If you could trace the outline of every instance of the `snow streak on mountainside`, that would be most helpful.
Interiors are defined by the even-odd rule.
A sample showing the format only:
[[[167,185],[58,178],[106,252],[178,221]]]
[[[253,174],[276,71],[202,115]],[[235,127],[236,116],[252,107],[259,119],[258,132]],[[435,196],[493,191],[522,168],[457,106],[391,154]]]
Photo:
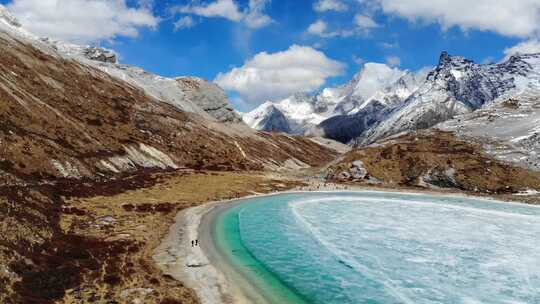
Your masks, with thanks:
[[[21,27],[21,25],[18,21],[4,6],[0,4],[0,22],[3,22],[8,24],[14,27]]]
[[[299,93],[276,103],[267,102],[251,112],[244,115],[244,121],[255,129],[288,132],[296,134],[318,134],[323,132],[315,126],[330,118],[357,113],[366,108],[380,108],[376,105],[369,107],[373,102],[385,108],[401,102],[416,90],[426,75],[418,75],[381,64],[373,63],[367,63],[362,70],[347,84],[341,87],[324,89],[320,94],[313,96],[303,93]],[[270,115],[284,117],[287,123],[281,123],[284,128],[274,125],[266,125],[265,122],[271,123],[275,120],[267,119]]]

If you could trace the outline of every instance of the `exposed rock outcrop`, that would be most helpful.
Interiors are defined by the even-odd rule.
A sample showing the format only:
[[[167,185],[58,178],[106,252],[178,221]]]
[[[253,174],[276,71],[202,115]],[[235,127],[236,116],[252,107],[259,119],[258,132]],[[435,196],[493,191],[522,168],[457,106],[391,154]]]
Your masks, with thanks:
[[[229,102],[225,91],[215,84],[200,78],[194,77],[180,77],[175,79],[183,89],[186,98],[191,100],[206,112],[221,122],[232,123],[238,123],[242,122],[242,119]]]
[[[469,141],[461,140],[451,133],[430,130],[411,133],[390,139],[369,147],[353,150],[349,152],[337,163],[328,168],[328,180],[368,183],[370,179],[379,181],[385,185],[394,187],[398,186],[413,187],[432,187],[458,189],[474,192],[493,193],[517,193],[531,189],[540,191],[540,173],[518,167],[497,160],[483,152],[482,147]],[[369,175],[369,179],[353,179],[353,173],[357,171],[363,175],[363,170],[353,168],[364,168]]]

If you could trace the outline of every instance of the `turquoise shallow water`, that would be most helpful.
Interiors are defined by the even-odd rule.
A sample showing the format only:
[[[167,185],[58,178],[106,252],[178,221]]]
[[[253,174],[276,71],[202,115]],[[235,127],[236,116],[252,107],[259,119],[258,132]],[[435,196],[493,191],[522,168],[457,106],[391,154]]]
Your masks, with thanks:
[[[457,197],[371,192],[357,193],[316,193],[288,194],[250,199],[223,213],[216,222],[216,244],[230,259],[273,303],[446,303],[451,304],[502,303],[540,303],[540,207],[494,202]]]

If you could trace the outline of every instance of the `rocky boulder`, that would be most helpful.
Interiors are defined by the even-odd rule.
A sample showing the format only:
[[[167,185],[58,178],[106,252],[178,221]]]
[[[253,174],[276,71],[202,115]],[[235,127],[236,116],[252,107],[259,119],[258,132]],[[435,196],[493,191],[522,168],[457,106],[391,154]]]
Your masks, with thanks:
[[[340,181],[361,181],[370,179],[367,169],[366,169],[363,161],[359,160],[354,160],[347,169],[336,172],[330,172],[328,178],[331,179],[336,179]]]
[[[117,55],[114,51],[102,48],[94,47],[87,47],[82,52],[85,57],[91,60],[109,63],[118,63],[118,60]]]
[[[215,84],[200,78],[194,77],[180,77],[175,79],[183,90],[186,98],[190,100],[219,121],[229,123],[238,123],[242,122],[242,119],[229,102],[225,91]]]

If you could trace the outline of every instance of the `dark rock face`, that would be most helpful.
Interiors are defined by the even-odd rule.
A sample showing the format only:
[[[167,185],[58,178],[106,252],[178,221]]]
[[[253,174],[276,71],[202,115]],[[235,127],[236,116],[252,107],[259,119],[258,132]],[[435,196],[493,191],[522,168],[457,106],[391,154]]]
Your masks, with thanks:
[[[325,137],[344,143],[348,143],[356,138],[361,137],[364,132],[374,125],[387,114],[388,108],[384,105],[375,101],[364,108],[354,115],[341,115],[330,118],[322,122],[317,128],[322,131]]]
[[[529,65],[518,57],[512,57],[512,59],[502,64],[488,65],[479,65],[463,57],[455,56],[451,56],[444,51],[441,55],[437,68],[428,75],[428,82],[436,83],[440,85],[440,89],[446,89],[448,93],[458,101],[466,105],[472,109],[477,109],[486,103],[495,99],[507,91],[516,87],[512,74],[519,74],[526,75],[527,71],[531,69]]]
[[[176,80],[182,87],[187,99],[190,100],[209,114],[221,122],[232,123],[241,123],[242,119],[237,113],[229,102],[225,91],[215,84],[199,78],[193,77],[178,77]]]
[[[442,188],[454,188],[459,189],[461,188],[460,184],[456,181],[455,177],[456,171],[452,168],[442,169],[437,167],[429,171],[426,175],[421,178],[427,184]]]
[[[278,109],[274,106],[270,106],[270,107],[266,113],[264,118],[259,122],[262,127],[260,130],[264,131],[273,132],[280,132],[289,133],[291,132],[291,128],[284,114]]]

